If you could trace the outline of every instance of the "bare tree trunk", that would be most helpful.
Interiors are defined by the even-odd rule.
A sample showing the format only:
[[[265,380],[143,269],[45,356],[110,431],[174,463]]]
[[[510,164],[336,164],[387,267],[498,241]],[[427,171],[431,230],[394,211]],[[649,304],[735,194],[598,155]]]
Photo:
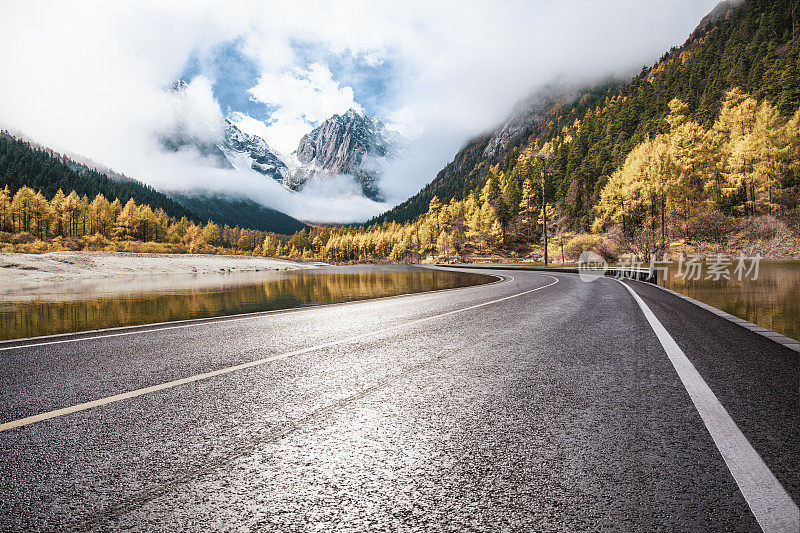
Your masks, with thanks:
[[[651,253],[655,253],[657,246],[657,231],[656,233],[657,215],[656,200],[654,196],[651,196],[651,232],[652,244],[653,248]]]
[[[688,197],[685,201],[684,212],[685,223],[684,234],[684,239],[685,243],[688,243],[689,237],[689,221],[690,217],[689,208],[689,202]]]
[[[621,200],[622,212],[622,224],[623,236],[626,240],[627,238],[626,217],[625,212],[625,208],[624,199]]]
[[[548,246],[547,223],[547,212],[546,208],[547,206],[545,198],[545,171],[543,165],[542,176],[542,208],[543,226],[544,248],[544,261],[545,267],[548,263]]]
[[[666,202],[665,197],[662,193],[661,204],[661,223],[662,243],[662,247],[666,249],[665,221],[665,216]]]

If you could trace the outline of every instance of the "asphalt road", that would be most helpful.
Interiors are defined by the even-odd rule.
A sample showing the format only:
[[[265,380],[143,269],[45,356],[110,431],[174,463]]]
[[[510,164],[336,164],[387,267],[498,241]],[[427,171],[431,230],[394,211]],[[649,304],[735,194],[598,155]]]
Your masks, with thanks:
[[[480,530],[757,531],[758,486],[752,492],[723,453],[730,435],[715,436],[639,303],[622,283],[608,278],[586,283],[574,275],[514,271],[501,282],[471,288],[268,314],[261,316],[0,344],[0,423],[23,422],[0,430],[0,529],[325,530]],[[649,285],[628,282],[705,382],[789,502],[800,502],[800,397],[797,353]],[[28,418],[45,413],[51,417],[36,422]]]

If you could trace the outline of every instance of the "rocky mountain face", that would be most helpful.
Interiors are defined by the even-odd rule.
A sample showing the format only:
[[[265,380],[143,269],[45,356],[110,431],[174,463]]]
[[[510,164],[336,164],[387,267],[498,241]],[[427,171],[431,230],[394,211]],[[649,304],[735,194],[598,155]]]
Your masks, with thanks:
[[[310,177],[328,174],[348,174],[353,176],[362,189],[363,195],[377,200],[381,196],[376,184],[376,178],[380,171],[380,159],[395,156],[404,146],[404,140],[398,134],[388,130],[381,121],[351,109],[342,115],[334,115],[302,138],[295,153],[296,157],[304,166],[296,180],[297,186],[302,186]]]
[[[484,158],[491,159],[506,152],[520,140],[527,137],[533,133],[540,133],[546,130],[549,122],[554,119],[561,109],[573,103],[578,95],[582,96],[581,91],[565,86],[550,85],[541,88],[517,104],[512,111],[511,115],[492,133],[484,152]]]
[[[280,155],[271,149],[264,139],[244,132],[230,119],[213,119],[196,116],[185,98],[190,85],[179,79],[168,88],[176,97],[177,122],[174,130],[160,136],[161,146],[166,150],[176,152],[186,148],[195,150],[215,167],[228,169],[253,170],[277,181],[290,190],[299,191],[311,180],[340,175],[351,175],[367,198],[378,200],[383,197],[376,183],[383,159],[396,156],[406,145],[405,139],[395,132],[388,130],[381,121],[352,109],[341,115],[332,116],[302,138],[294,154]]]
[[[289,170],[285,163],[274,153],[262,138],[242,132],[231,120],[225,119],[225,136],[220,144],[219,148],[233,168],[240,169],[249,168],[282,183],[289,175]]]
[[[289,176],[289,169],[277,154],[272,151],[266,142],[258,136],[250,135],[242,131],[230,120],[224,119],[220,122],[218,117],[205,117],[196,112],[187,98],[188,84],[182,80],[177,80],[168,88],[176,97],[175,102],[176,124],[173,130],[160,136],[160,144],[165,150],[176,152],[186,148],[195,150],[215,167],[227,169],[251,169],[281,182]]]

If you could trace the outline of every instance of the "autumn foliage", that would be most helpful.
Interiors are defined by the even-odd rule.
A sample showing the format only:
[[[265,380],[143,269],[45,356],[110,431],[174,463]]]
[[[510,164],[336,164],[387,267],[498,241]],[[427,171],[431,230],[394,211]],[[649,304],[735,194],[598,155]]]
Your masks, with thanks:
[[[132,198],[123,205],[118,199],[110,201],[99,193],[92,200],[73,191],[66,195],[60,190],[49,200],[29,187],[22,187],[12,196],[7,187],[0,190],[0,251],[43,252],[66,249],[81,250],[115,250],[122,251],[204,253],[260,253],[260,246],[266,233],[258,231],[225,226],[221,227],[214,223],[198,224],[184,217],[178,218],[167,215],[162,209],[153,209],[147,205],[138,205]]]

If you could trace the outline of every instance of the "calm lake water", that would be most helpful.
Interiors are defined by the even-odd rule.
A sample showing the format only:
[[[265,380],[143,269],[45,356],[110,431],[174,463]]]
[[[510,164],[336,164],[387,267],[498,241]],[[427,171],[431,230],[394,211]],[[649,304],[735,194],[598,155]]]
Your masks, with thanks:
[[[745,276],[740,282],[731,270],[731,280],[719,280],[707,279],[707,263],[702,270],[702,279],[697,280],[678,277],[678,265],[671,264],[664,280],[659,279],[659,284],[744,319],[792,338],[800,340],[800,261],[760,261],[757,279],[752,280]]]
[[[0,303],[0,339],[10,339],[98,329],[300,307],[461,287],[485,283],[497,279],[477,273],[434,271],[416,267],[392,266],[388,267],[350,267],[281,272],[258,273],[258,281],[254,281],[253,274],[242,277],[232,274],[222,276],[209,286],[208,279],[203,279],[203,287],[193,288],[190,278],[176,277],[174,284],[161,282],[157,291],[145,283],[140,291],[127,286],[121,293],[108,285],[91,286],[73,285],[54,290],[50,287],[40,298],[35,295],[19,301],[4,301]]]
[[[659,284],[758,325],[780,333],[791,338],[800,340],[800,261],[759,261],[757,279],[750,279],[751,276],[743,276],[741,282],[736,274],[737,261],[734,259],[726,269],[730,278],[726,280],[721,275],[717,281],[714,274],[708,279],[710,262],[701,262],[700,267],[700,280],[689,279],[685,276],[679,276],[679,265],[677,261],[669,263],[666,277],[659,272]],[[503,263],[508,266],[531,266],[531,263]],[[563,266],[574,268],[575,264],[553,264],[554,267]],[[750,260],[745,260],[745,267],[749,268],[751,264]],[[688,271],[684,263],[683,274]]]

